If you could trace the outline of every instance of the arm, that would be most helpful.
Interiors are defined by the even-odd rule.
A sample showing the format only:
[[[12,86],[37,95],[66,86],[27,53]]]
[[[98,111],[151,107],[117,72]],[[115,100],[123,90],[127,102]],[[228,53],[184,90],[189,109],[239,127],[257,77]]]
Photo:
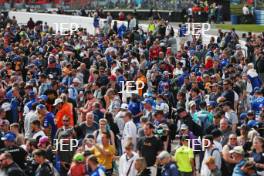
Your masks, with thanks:
[[[232,158],[231,157],[231,156],[228,149],[227,150],[227,146],[224,146],[222,153],[223,153],[223,159],[228,163],[232,164],[236,164],[238,162],[236,161]]]
[[[110,156],[115,155],[110,151],[106,151],[97,144],[94,145],[97,150],[99,150],[100,153],[105,156]]]

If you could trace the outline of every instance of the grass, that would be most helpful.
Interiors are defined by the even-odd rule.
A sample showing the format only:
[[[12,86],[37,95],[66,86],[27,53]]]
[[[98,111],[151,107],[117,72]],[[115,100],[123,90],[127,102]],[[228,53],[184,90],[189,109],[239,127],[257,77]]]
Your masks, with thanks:
[[[248,24],[240,24],[236,25],[226,24],[217,24],[216,23],[215,28],[218,28],[226,30],[232,30],[230,29],[234,28],[238,31],[254,32],[264,32],[264,25]]]

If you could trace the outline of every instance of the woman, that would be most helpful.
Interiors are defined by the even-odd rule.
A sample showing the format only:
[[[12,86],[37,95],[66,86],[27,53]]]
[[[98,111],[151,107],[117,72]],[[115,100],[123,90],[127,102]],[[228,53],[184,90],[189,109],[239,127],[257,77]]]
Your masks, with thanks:
[[[114,133],[110,128],[108,123],[106,119],[100,119],[99,122],[99,129],[97,130],[93,133],[95,141],[97,142],[95,143],[102,144],[101,137],[102,139],[101,135],[102,137],[102,133],[108,133],[110,136],[110,144],[111,144],[115,147],[116,147],[115,144],[115,138]]]
[[[251,154],[255,163],[256,169],[258,174],[260,175],[264,175],[264,138],[260,137],[261,136],[256,136],[253,141],[253,150],[252,154]]]
[[[118,111],[121,105],[121,101],[119,97],[116,93],[114,89],[110,88],[111,89],[108,89],[105,96],[104,97],[106,104],[106,108],[108,111],[113,113],[114,115],[117,114]]]
[[[138,157],[138,155],[137,153],[133,151],[133,144],[130,140],[130,142],[127,142],[125,146],[125,150],[124,154],[120,157],[119,162],[119,175],[122,176],[136,176],[136,170],[132,168],[136,167],[135,166],[135,161]]]
[[[146,161],[145,158],[141,157],[139,157],[139,158],[135,160],[135,168],[137,171],[137,175],[135,176],[151,176],[151,172],[147,167]]]
[[[240,132],[240,136],[236,139],[238,140],[238,145],[244,146],[248,140],[248,136],[247,138],[248,134],[248,130],[246,126],[247,125],[243,125],[239,128]]]

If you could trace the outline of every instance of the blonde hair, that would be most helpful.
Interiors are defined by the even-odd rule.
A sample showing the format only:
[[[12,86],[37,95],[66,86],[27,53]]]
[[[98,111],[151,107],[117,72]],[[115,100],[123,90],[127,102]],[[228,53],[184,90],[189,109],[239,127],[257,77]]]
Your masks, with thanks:
[[[205,164],[207,165],[211,164],[215,164],[215,158],[211,156],[210,156],[206,159]]]

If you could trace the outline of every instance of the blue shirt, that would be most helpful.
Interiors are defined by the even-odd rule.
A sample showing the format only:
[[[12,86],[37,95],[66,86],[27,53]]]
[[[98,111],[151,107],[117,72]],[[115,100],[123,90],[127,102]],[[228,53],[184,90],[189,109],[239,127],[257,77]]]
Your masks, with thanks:
[[[52,139],[53,139],[56,133],[56,126],[54,122],[54,114],[50,112],[48,112],[45,116],[44,118],[43,125],[44,128],[48,128],[51,127],[51,135]]]
[[[246,162],[244,159],[242,160],[237,164],[235,165],[232,176],[246,176],[246,175],[241,169],[241,168]]]
[[[128,109],[134,116],[143,111],[143,107],[141,103],[137,101],[138,102],[130,101],[129,106],[128,104]],[[134,123],[139,123],[139,117],[135,119],[134,117]]]
[[[166,165],[162,168],[162,170],[161,175],[164,176],[178,176],[179,174],[177,167],[174,163],[170,163]]]
[[[100,165],[100,166],[97,167],[96,170],[91,173],[91,176],[106,176],[104,167]]]
[[[264,97],[260,97],[253,99],[251,103],[251,109],[257,113],[261,110],[260,108],[263,104],[264,106]]]

